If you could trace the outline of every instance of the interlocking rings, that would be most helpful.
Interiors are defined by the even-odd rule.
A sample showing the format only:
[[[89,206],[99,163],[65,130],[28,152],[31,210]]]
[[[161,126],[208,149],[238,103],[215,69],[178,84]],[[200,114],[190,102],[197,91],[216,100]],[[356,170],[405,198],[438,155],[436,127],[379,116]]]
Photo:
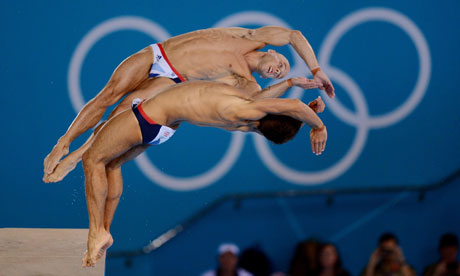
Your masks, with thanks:
[[[318,185],[337,178],[350,168],[359,156],[363,149],[370,129],[387,127],[400,121],[412,112],[421,101],[426,91],[431,76],[431,59],[428,45],[422,33],[412,21],[404,15],[396,11],[385,8],[366,8],[352,13],[338,22],[327,35],[319,51],[319,61],[322,68],[334,82],[340,85],[349,95],[358,112],[352,113],[336,100],[330,100],[327,96],[323,97],[328,107],[334,115],[344,122],[357,128],[354,140],[351,147],[341,159],[329,168],[314,172],[304,172],[295,170],[286,166],[274,156],[264,137],[253,135],[256,150],[264,164],[277,176],[293,184],[308,185]],[[330,57],[335,47],[342,36],[356,26],[369,21],[383,21],[396,25],[406,32],[415,44],[420,62],[420,68],[415,88],[406,102],[390,113],[373,117],[369,115],[367,104],[360,88],[346,73],[330,65]],[[166,40],[170,35],[159,25],[146,19],[138,17],[117,17],[102,23],[91,30],[78,45],[74,53],[69,67],[68,84],[72,104],[77,114],[84,104],[80,86],[80,74],[82,63],[88,52],[95,43],[103,37],[115,31],[127,29],[139,31],[147,34],[157,41]],[[146,154],[140,155],[136,160],[138,167],[151,181],[166,188],[179,191],[184,191],[202,188],[214,183],[224,176],[232,167],[237,160],[244,145],[245,133],[233,132],[229,146],[221,160],[209,170],[199,175],[181,178],[165,174],[154,166]],[[214,27],[226,27],[244,25],[276,25],[291,29],[289,25],[280,19],[268,13],[251,11],[238,13],[229,16],[216,23]],[[306,66],[301,58],[293,52],[294,64],[291,70],[294,75],[306,75]],[[301,89],[296,87],[291,90],[289,97],[301,97],[302,93]]]

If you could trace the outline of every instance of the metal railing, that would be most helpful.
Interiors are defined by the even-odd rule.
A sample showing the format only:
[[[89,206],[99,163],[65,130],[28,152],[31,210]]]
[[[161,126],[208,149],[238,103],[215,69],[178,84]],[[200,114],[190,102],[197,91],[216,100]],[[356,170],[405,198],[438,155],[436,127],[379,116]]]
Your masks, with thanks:
[[[438,182],[422,185],[383,187],[357,188],[325,189],[303,190],[288,190],[278,191],[256,192],[241,193],[224,195],[211,203],[180,223],[166,231],[144,247],[136,250],[108,252],[107,256],[112,258],[123,257],[128,258],[148,254],[159,248],[196,222],[226,202],[234,201],[237,207],[240,202],[247,199],[260,198],[298,197],[309,196],[326,196],[326,204],[332,204],[334,196],[350,194],[362,194],[393,193],[406,191],[419,193],[419,200],[423,201],[427,192],[440,188],[460,177],[460,168],[454,172]]]

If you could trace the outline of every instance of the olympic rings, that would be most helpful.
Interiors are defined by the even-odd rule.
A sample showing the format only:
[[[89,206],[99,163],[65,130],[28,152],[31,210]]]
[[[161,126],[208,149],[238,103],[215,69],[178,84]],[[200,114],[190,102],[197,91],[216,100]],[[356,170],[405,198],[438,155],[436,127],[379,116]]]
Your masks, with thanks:
[[[385,8],[367,8],[351,13],[336,24],[327,35],[319,51],[319,63],[323,69],[333,81],[341,86],[349,95],[356,108],[357,112],[353,113],[344,107],[340,102],[323,97],[328,107],[336,117],[348,124],[358,128],[352,146],[341,159],[329,168],[314,172],[297,171],[284,165],[271,151],[264,137],[253,135],[253,140],[257,152],[263,163],[277,176],[293,184],[306,185],[318,185],[332,180],[340,176],[352,166],[359,156],[364,148],[369,130],[386,127],[401,121],[413,111],[423,98],[428,86],[431,74],[431,58],[428,45],[422,33],[410,19],[397,11]],[[407,101],[393,111],[386,114],[373,117],[369,115],[368,108],[362,90],[347,74],[329,64],[332,52],[342,36],[356,26],[369,21],[383,21],[396,25],[404,31],[415,44],[420,64],[420,69],[415,87]],[[85,104],[80,87],[80,73],[83,62],[92,46],[105,36],[119,30],[132,30],[139,31],[151,36],[155,41],[162,41],[170,37],[169,33],[158,24],[141,17],[115,17],[96,26],[86,35],[78,45],[73,55],[69,66],[68,79],[69,96],[77,114]],[[158,169],[151,163],[146,154],[140,155],[135,161],[142,172],[153,182],[166,188],[178,191],[186,191],[198,189],[211,185],[223,177],[233,166],[241,153],[246,135],[239,132],[233,132],[230,143],[224,155],[216,165],[200,175],[188,177],[177,177],[165,174]],[[292,29],[287,23],[275,16],[264,12],[248,11],[231,15],[217,22],[213,27],[225,27],[247,25],[276,25]],[[294,65],[291,70],[292,74],[305,75],[306,67],[302,59],[291,49],[294,59]],[[302,93],[301,89],[297,87],[291,90],[289,97],[301,97]]]

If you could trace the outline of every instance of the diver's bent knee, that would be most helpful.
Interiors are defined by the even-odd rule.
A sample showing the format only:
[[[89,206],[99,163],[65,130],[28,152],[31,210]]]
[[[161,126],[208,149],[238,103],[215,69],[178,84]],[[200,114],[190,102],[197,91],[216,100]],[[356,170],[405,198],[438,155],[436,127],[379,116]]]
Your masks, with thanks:
[[[96,153],[90,149],[83,154],[82,159],[83,168],[86,169],[98,164],[99,162],[100,164],[102,160],[99,158],[98,158]]]
[[[106,165],[106,170],[109,171],[113,171],[119,169],[121,167],[121,163],[117,160],[114,160],[110,162]]]
[[[120,92],[117,89],[117,85],[118,87],[117,81],[115,81],[111,80],[106,86],[103,90],[101,94],[97,99],[99,104],[100,105],[106,108],[112,105],[117,102],[119,98],[124,95],[119,95]]]

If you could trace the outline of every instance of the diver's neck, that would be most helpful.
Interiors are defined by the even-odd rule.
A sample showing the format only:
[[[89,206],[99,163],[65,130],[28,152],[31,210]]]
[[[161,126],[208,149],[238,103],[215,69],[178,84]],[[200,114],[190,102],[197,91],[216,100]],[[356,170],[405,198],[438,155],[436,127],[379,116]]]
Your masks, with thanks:
[[[259,64],[261,59],[265,54],[264,52],[257,51],[253,51],[244,55],[246,61],[249,67],[252,72],[260,72]]]

